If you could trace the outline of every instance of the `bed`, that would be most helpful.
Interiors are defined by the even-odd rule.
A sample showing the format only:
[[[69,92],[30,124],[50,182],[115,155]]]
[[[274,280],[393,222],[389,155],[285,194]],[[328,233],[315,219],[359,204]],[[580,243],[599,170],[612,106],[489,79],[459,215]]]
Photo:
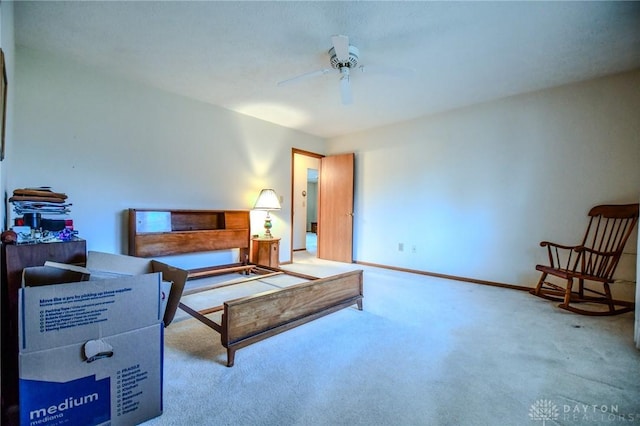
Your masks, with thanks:
[[[251,241],[249,210],[165,210],[129,209],[129,255],[141,257],[153,257],[220,250],[238,251],[238,262],[193,270],[189,271],[189,285],[178,294],[171,293],[168,306],[175,306],[220,334],[222,346],[227,350],[227,367],[233,367],[237,350],[275,335],[345,308],[355,305],[359,311],[363,309],[363,277],[361,269],[321,278],[250,263],[248,255]],[[271,289],[226,300],[220,300],[221,289],[239,285],[248,288],[253,281],[259,281]],[[196,285],[202,279],[230,274],[237,275],[233,279],[206,285]],[[300,282],[283,286],[268,281],[283,276],[296,279]],[[198,303],[190,303],[193,295],[198,295]],[[175,313],[175,309],[169,316],[168,326]],[[201,306],[210,299],[211,305]]]

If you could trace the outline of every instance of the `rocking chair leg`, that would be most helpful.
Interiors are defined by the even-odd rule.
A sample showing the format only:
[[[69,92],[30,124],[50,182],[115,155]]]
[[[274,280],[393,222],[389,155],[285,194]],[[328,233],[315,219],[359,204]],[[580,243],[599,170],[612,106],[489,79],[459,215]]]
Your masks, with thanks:
[[[530,293],[537,296],[540,295],[540,291],[548,274],[546,273],[542,273],[541,277],[535,289],[530,290]]]
[[[613,302],[613,299],[609,284],[605,282],[604,284],[604,288],[607,300],[607,304],[610,312],[614,312],[615,310],[615,306]]]
[[[582,299],[584,298],[584,279],[579,279],[578,282],[579,283],[578,292],[579,298]]]
[[[570,304],[571,300],[572,290],[573,280],[574,279],[571,278],[567,279],[567,283],[566,290],[563,303],[559,305],[559,307],[564,308],[568,308]]]

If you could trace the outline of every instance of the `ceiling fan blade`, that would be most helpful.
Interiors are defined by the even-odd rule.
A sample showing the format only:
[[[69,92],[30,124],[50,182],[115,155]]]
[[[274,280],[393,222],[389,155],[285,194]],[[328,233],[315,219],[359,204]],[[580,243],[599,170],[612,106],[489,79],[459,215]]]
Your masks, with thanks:
[[[341,71],[340,85],[342,104],[345,105],[350,105],[353,101],[350,80],[349,73],[349,69],[345,66]]]
[[[336,70],[326,68],[322,69],[313,71],[303,74],[284,80],[278,82],[277,85],[280,86],[286,85],[304,80],[329,73],[331,72],[335,72]]]
[[[332,42],[334,49],[335,53],[339,63],[347,63],[349,59],[349,37],[342,35],[333,35],[332,38]]]

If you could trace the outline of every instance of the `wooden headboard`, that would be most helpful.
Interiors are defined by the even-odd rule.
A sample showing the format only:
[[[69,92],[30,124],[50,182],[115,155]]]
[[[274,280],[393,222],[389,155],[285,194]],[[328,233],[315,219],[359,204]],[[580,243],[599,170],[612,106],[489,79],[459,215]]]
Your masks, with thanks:
[[[241,260],[248,254],[250,242],[250,219],[248,210],[172,210],[150,209],[129,209],[129,255],[139,257],[151,257],[230,249],[241,249]]]

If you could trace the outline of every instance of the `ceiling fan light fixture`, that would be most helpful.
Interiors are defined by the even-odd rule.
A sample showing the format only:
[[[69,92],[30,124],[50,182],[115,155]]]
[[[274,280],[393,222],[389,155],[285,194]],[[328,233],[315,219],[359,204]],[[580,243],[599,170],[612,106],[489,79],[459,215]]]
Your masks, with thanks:
[[[357,66],[359,58],[359,50],[354,46],[350,45],[348,49],[348,58],[339,58],[334,47],[329,49],[330,63],[333,69],[341,69],[345,67],[351,68],[355,68]]]

